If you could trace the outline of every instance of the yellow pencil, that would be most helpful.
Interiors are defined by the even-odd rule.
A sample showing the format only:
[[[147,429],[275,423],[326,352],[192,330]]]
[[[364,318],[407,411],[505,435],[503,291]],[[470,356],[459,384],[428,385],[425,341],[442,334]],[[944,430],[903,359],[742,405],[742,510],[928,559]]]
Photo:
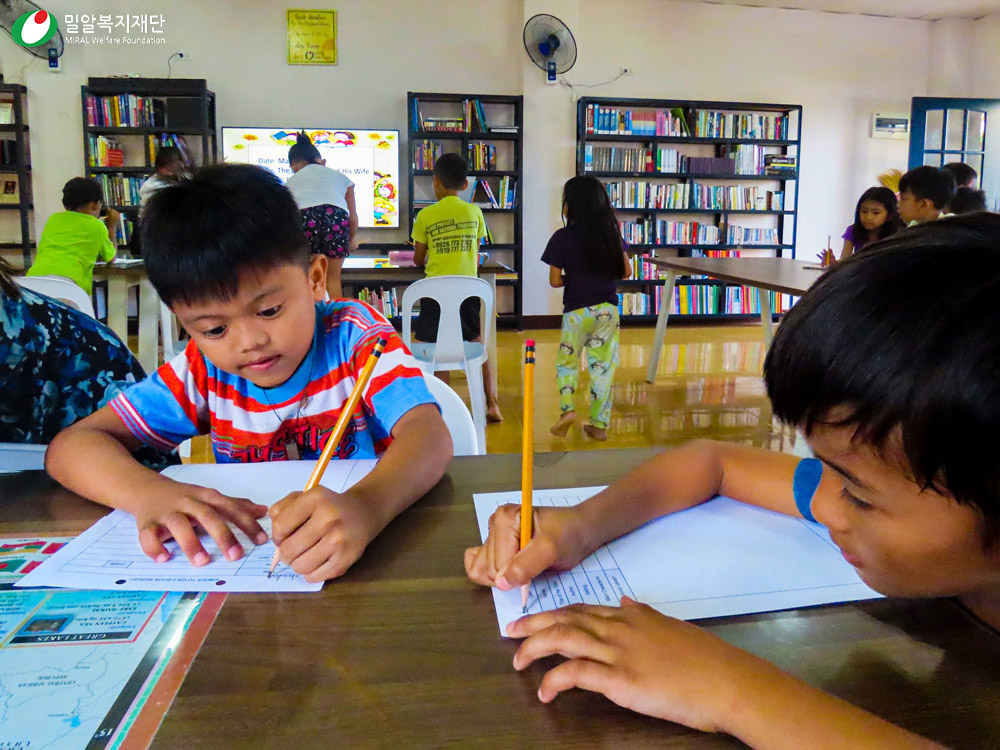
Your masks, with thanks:
[[[326,444],[309,478],[304,491],[312,490],[318,486],[333,454],[341,441],[348,425],[367,385],[380,356],[386,345],[386,339],[379,337],[356,382],[354,388],[339,417],[332,434]],[[276,547],[268,574],[268,578],[273,573],[280,559],[280,550]]]
[[[532,534],[533,437],[533,382],[535,359],[535,341],[526,340],[524,378],[523,413],[522,466],[520,533],[520,550],[524,548],[530,541]],[[527,613],[527,600],[531,583],[526,583],[521,587],[522,605],[523,612]]]

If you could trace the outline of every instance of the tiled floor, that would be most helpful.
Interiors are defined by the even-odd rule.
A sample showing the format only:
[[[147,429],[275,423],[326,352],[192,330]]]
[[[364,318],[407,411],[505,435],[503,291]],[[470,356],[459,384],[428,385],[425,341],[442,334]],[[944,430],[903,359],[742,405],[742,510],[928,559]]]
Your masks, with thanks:
[[[700,436],[789,450],[792,438],[773,423],[760,375],[765,353],[759,326],[670,327],[654,385],[644,381],[653,333],[652,328],[624,328],[621,337],[621,365],[615,377],[614,404],[608,442],[601,443],[584,436],[580,425],[587,415],[586,388],[580,386],[577,413],[581,420],[565,439],[552,436],[548,429],[559,417],[559,408],[555,382],[554,359],[558,344],[558,331],[500,332],[498,339],[499,397],[505,422],[487,427],[488,453],[520,452],[522,428],[522,368],[524,339],[536,339],[535,414],[535,450],[539,452],[675,444]],[[193,461],[211,461],[207,441],[195,441]],[[452,387],[467,401],[465,377],[453,373]],[[588,376],[581,372],[581,386]]]

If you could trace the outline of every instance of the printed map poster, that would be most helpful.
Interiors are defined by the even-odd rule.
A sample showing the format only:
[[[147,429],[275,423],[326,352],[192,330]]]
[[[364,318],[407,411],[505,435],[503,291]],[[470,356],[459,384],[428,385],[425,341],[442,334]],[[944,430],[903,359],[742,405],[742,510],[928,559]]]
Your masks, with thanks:
[[[0,750],[124,750],[148,745],[224,599],[223,594],[67,590],[63,589],[12,589],[11,585],[70,541],[62,537],[0,539]]]
[[[335,10],[322,10],[288,9],[287,14],[287,64],[304,65],[337,65],[337,57],[336,34],[337,30]]]

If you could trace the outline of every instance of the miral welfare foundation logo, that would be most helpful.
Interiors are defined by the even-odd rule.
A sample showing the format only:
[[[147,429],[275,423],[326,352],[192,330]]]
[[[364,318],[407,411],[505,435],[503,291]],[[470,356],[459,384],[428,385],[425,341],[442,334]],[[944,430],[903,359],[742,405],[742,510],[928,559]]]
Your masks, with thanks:
[[[12,36],[15,42],[26,47],[36,47],[46,43],[53,38],[57,31],[57,22],[53,15],[43,10],[39,10],[23,14],[17,19],[12,29]]]

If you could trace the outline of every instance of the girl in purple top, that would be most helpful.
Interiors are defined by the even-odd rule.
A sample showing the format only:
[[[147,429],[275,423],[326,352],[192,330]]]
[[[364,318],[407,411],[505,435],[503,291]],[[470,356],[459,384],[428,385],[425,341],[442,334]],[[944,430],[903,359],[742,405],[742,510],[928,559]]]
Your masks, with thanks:
[[[893,191],[885,187],[871,187],[864,192],[858,202],[856,209],[854,223],[847,228],[843,235],[844,243],[839,259],[843,261],[854,253],[862,250],[872,242],[891,236],[903,228],[897,209],[897,198]]]
[[[619,327],[618,297],[615,282],[631,274],[631,263],[625,251],[614,211],[603,183],[591,176],[577,176],[566,182],[563,192],[563,214],[567,225],[554,233],[540,259],[550,266],[550,286],[563,289],[564,311],[560,344],[556,359],[557,383],[559,389],[561,418],[550,430],[555,436],[564,437],[575,420],[575,399],[581,351],[586,348],[590,385],[590,419],[583,429],[591,438],[606,441],[611,409],[613,376],[618,363]]]

